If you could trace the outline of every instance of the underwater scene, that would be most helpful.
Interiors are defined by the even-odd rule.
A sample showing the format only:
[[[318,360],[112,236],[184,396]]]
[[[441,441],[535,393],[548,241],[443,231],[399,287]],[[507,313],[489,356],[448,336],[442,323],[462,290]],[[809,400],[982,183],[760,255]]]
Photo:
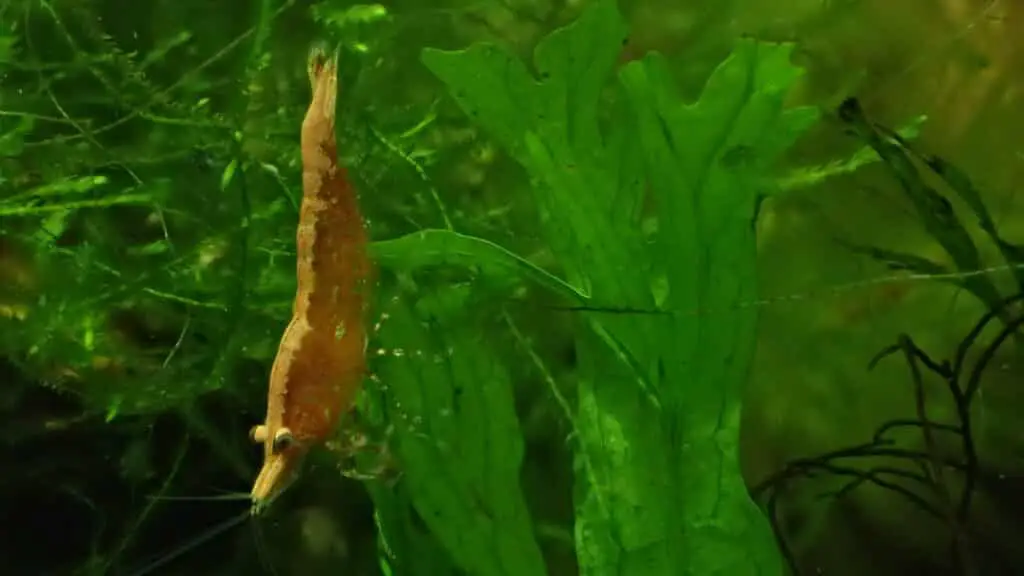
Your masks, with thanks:
[[[996,0],[396,0],[376,4],[342,0],[0,0],[0,574],[7,576],[1024,576],[1024,194],[1024,1]]]

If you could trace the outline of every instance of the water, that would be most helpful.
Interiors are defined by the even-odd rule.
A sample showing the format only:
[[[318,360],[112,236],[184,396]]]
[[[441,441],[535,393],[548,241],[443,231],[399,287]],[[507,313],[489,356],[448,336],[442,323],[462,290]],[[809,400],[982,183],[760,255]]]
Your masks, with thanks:
[[[151,573],[402,574],[780,574],[785,562],[804,574],[1024,574],[1016,524],[1021,463],[1018,337],[993,347],[966,413],[927,361],[949,361],[989,306],[976,294],[984,281],[1002,298],[1021,291],[1016,275],[965,200],[918,162],[922,182],[946,196],[978,253],[974,273],[936,239],[892,172],[834,113],[844,99],[855,95],[871,122],[906,133],[912,150],[940,156],[968,175],[1004,241],[1021,246],[1020,45],[1021,9],[1009,0],[713,2],[621,2],[629,41],[603,2],[395,2],[386,6],[266,1],[231,5],[38,2],[0,5],[0,364],[5,437],[4,518],[15,529],[2,545],[8,574],[128,574],[234,515],[233,505],[148,498],[248,491],[262,454],[245,433],[265,417],[268,373],[294,301],[296,226],[301,195],[299,127],[310,98],[305,63],[310,46],[341,46],[339,145],[374,240],[379,273],[367,322],[369,371],[364,394],[338,434],[366,450],[313,448],[296,483],[253,531],[239,528],[197,545]],[[726,88],[687,113],[713,71],[732,51],[754,64],[778,41],[794,41],[793,53],[747,81],[785,97],[756,99],[725,144],[708,135],[731,124],[707,111],[741,93]],[[539,40],[585,14],[596,33],[555,60],[530,57]],[[943,272],[897,271],[850,247],[872,246],[926,260]],[[1021,310],[1012,306],[967,349],[962,387],[988,344]],[[752,118],[780,104],[818,108],[765,129]],[[649,90],[664,88],[673,108],[643,133]],[[902,351],[868,365],[905,334],[918,349],[919,387]],[[423,49],[459,50],[479,41],[499,42],[511,56],[480,50],[479,61]],[[921,419],[922,409],[937,427],[896,426],[885,433],[891,444],[863,447],[884,423]],[[698,224],[686,225],[687,193],[704,190]],[[663,53],[671,84],[642,62],[650,49]],[[674,159],[657,155],[675,119]],[[766,478],[776,481],[753,504],[742,485],[761,488]],[[580,64],[595,45],[605,66]],[[754,195],[776,191],[761,203],[753,236]],[[740,36],[764,42],[742,53]],[[967,413],[973,444],[960,441]],[[804,70],[788,79],[786,61]],[[527,73],[548,83],[539,93]]]

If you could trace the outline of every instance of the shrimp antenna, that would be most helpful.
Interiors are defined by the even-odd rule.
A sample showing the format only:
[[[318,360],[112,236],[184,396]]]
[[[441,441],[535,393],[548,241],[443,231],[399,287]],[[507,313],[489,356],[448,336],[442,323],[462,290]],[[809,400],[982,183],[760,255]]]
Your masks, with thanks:
[[[266,542],[259,522],[259,518],[254,517],[251,525],[256,552],[260,563],[265,570],[273,576],[279,576],[274,567],[266,547]]]
[[[252,496],[248,493],[236,492],[238,493],[230,493],[219,495],[197,496],[147,496],[147,499],[155,501],[233,501],[250,500]]]
[[[149,574],[185,553],[242,523],[251,516],[247,508],[243,513],[232,517],[207,529],[192,539],[166,553],[139,569],[129,572],[129,576],[143,576]]]

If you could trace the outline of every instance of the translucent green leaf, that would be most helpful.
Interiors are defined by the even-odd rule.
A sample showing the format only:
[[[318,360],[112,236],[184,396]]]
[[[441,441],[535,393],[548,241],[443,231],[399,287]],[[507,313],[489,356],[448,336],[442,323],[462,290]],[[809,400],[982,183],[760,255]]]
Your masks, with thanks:
[[[459,52],[425,51],[424,61],[446,84],[463,109],[474,118],[526,168],[533,179],[535,199],[544,235],[572,284],[592,297],[591,304],[653,308],[653,273],[639,223],[639,209],[643,195],[643,160],[632,140],[632,119],[626,108],[617,106],[606,130],[602,132],[598,112],[627,32],[613,1],[599,1],[586,11],[577,22],[546,37],[536,49],[535,66],[541,81],[535,80],[520,61],[496,47],[481,44]],[[649,318],[624,315],[587,315],[593,334],[582,333],[576,345],[579,358],[577,427],[576,530],[577,553],[583,574],[672,574],[675,502],[667,482],[658,405],[651,392],[655,387],[658,331]]]
[[[638,250],[640,231],[635,220],[643,185],[622,126],[611,123],[607,147],[603,141],[597,116],[603,90],[616,62],[627,31],[612,2],[601,1],[585,12],[579,21],[544,38],[536,49],[535,66],[542,81],[535,80],[522,62],[493,44],[478,44],[457,52],[428,49],[423,52],[424,64],[445,82],[458,104],[525,167],[537,181],[534,193],[546,239],[567,271],[569,283],[590,294],[590,282],[613,286],[622,294],[591,294],[596,298],[616,299],[615,304],[647,302],[648,286],[635,280],[646,276],[645,256]],[[594,274],[609,276],[601,281],[591,278]],[[624,271],[640,272],[627,278]]]
[[[459,573],[449,554],[417,518],[418,513],[410,498],[408,485],[401,482],[391,487],[377,482],[366,484],[374,502],[382,573],[410,576],[454,576]]]
[[[513,399],[511,381],[503,364],[478,336],[484,328],[471,312],[478,307],[468,300],[469,291],[466,287],[445,289],[422,296],[415,307],[400,309],[388,320],[387,344],[395,357],[383,363],[380,374],[397,422],[393,443],[403,471],[401,483],[416,514],[448,551],[455,563],[469,574],[484,576],[535,576],[545,574],[545,565],[533,535],[532,525],[518,481],[524,448]],[[394,509],[396,498],[378,498],[388,502],[390,523],[382,517],[392,545],[399,539],[407,549],[427,550],[429,546],[416,532],[411,515]],[[438,574],[439,564],[428,562],[408,573]]]
[[[677,311],[695,309],[733,310],[739,303],[756,300],[754,225],[760,186],[773,162],[819,117],[816,109],[784,109],[782,99],[801,71],[790,63],[791,46],[743,40],[709,78],[698,102],[688,105],[678,101],[666,60],[656,53],[626,66],[619,76],[638,117],[640,137],[659,213],[659,256],[669,282],[668,308]],[[676,487],[685,500],[679,512],[684,531],[676,574],[725,575],[779,574],[782,567],[768,523],[750,499],[739,470],[737,458],[740,401],[755,345],[756,310],[747,307],[725,316],[676,314],[671,322],[670,336],[663,339],[662,359],[667,383],[661,390]]]
[[[107,184],[109,179],[104,176],[87,176],[89,177],[68,178],[46,183],[3,199],[2,203],[6,210],[9,205],[33,199],[45,199],[49,201],[55,201],[67,197],[83,195]]]
[[[576,531],[577,556],[583,574],[779,574],[781,566],[767,522],[748,497],[737,464],[739,401],[753,352],[755,311],[711,318],[680,313],[696,307],[723,310],[756,298],[754,223],[758,201],[777,157],[819,117],[813,108],[784,109],[782,99],[801,71],[789,63],[790,46],[743,41],[710,78],[699,101],[688,106],[678,100],[665,59],[655,55],[624,67],[619,86],[609,86],[626,30],[612,0],[598,0],[577,21],[542,40],[535,53],[536,79],[522,62],[493,45],[476,45],[460,52],[424,51],[424,63],[445,82],[458,104],[521,163],[532,177],[542,230],[572,284],[597,303],[653,309],[655,287],[667,284],[666,315],[586,315],[589,330],[578,335]],[[647,180],[657,207],[656,243],[644,239],[639,216]],[[600,113],[607,102],[611,114]]]
[[[233,158],[226,167],[223,172],[221,177],[220,186],[221,190],[227,190],[233,179],[238,168],[238,158]]]
[[[431,266],[448,265],[479,269],[480,273],[500,279],[530,280],[554,293],[564,296],[571,300],[585,300],[586,296],[562,280],[498,245],[486,240],[446,230],[423,230],[396,239],[376,242],[370,247],[375,260],[381,266],[395,270],[408,271]]]

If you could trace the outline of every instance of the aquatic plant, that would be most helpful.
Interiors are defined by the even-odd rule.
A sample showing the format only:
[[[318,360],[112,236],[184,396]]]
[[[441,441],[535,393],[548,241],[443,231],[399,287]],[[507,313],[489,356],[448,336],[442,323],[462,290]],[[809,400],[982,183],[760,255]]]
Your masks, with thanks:
[[[371,360],[375,369],[352,425],[383,447],[389,482],[369,473],[376,451],[325,450],[315,454],[310,479],[288,497],[324,498],[334,516],[345,516],[335,498],[361,489],[342,475],[362,479],[373,500],[377,535],[369,561],[355,553],[335,563],[366,574],[555,574],[554,548],[569,550],[581,574],[781,574],[785,567],[767,515],[750,498],[737,464],[740,405],[753,354],[758,308],[754,234],[761,201],[880,161],[903,170],[883,143],[897,141],[905,152],[916,126],[869,139],[850,157],[778,174],[775,161],[819,118],[816,108],[787,106],[787,94],[801,76],[790,45],[741,38],[689,103],[680,96],[673,62],[656,52],[622,63],[628,29],[613,0],[592,1],[573,22],[542,38],[529,62],[493,42],[453,50],[428,49],[407,69],[382,56],[381,46],[406,51],[441,42],[367,28],[393,18],[383,6],[315,4],[316,27],[283,31],[274,23],[296,14],[295,2],[256,1],[248,15],[170,26],[182,13],[144,2],[132,7],[160,26],[148,31],[107,29],[98,5],[40,0],[1,6],[0,64],[4,75],[0,124],[0,223],[5,283],[0,286],[0,350],[18,376],[4,439],[33,453],[56,437],[90,447],[86,464],[74,447],[45,463],[30,458],[13,478],[29,482],[41,469],[93,519],[90,546],[57,570],[97,575],[121,570],[193,536],[194,525],[171,526],[165,500],[138,498],[212,489],[209,483],[251,483],[255,455],[244,434],[260,417],[267,373],[293,294],[298,169],[297,120],[305,103],[303,59],[311,37],[324,34],[343,51],[340,140],[372,221],[374,258],[384,273]],[[569,449],[572,507],[567,516],[548,515],[523,477],[539,468],[547,485],[559,483],[529,455],[535,406],[555,407],[556,435]],[[484,168],[511,174],[498,189],[456,185],[433,170],[452,149],[472,159],[465,181]],[[62,481],[108,460],[114,473],[112,506]],[[270,565],[291,561],[299,531],[297,536],[247,544],[270,551]],[[389,109],[384,79],[410,85],[402,108]],[[257,569],[256,555],[217,553],[203,568],[222,562]],[[35,412],[29,399],[42,390],[68,404]],[[943,162],[941,171],[968,197],[966,179]],[[214,524],[223,512],[202,508],[195,524]],[[899,349],[919,360],[924,355],[906,338]],[[969,278],[970,257],[949,275]],[[982,282],[976,294],[997,305]]]
[[[950,534],[949,560],[956,573],[967,574],[989,573],[979,568],[986,565],[988,570],[1012,570],[999,555],[988,554],[981,560],[979,534],[970,526],[973,519],[971,506],[981,474],[990,474],[979,460],[972,404],[977,396],[990,365],[1001,346],[1024,327],[1024,315],[1013,311],[1006,324],[982,346],[972,364],[968,357],[991,321],[1013,310],[1024,298],[1024,293],[1003,300],[998,307],[983,315],[958,346],[953,359],[939,362],[933,359],[906,334],[900,334],[897,343],[881,351],[869,364],[869,369],[890,355],[900,354],[906,361],[914,393],[916,418],[891,420],[879,426],[870,441],[815,456],[795,459],[753,488],[753,494],[764,501],[779,540],[781,550],[794,576],[803,573],[779,523],[778,502],[780,495],[801,479],[830,475],[844,480],[839,486],[822,494],[822,499],[842,499],[858,488],[869,484],[896,493],[948,527]],[[945,386],[955,411],[956,422],[941,422],[928,415],[924,369],[937,376]],[[891,436],[901,429],[919,430],[921,441],[909,447]],[[958,439],[960,446],[958,456],[950,456],[935,437],[948,435]]]
[[[980,461],[977,446],[976,400],[999,350],[1009,342],[1018,344],[1024,318],[1019,303],[1024,300],[1023,249],[1005,240],[969,177],[945,159],[916,150],[905,138],[882,125],[869,121],[857,100],[848,98],[840,107],[837,116],[851,127],[851,133],[871,147],[911,201],[923,226],[954,262],[954,270],[921,256],[877,247],[842,242],[853,250],[886,263],[891,269],[950,283],[978,298],[988,309],[958,344],[951,360],[935,361],[905,332],[868,362],[869,370],[889,355],[900,354],[906,362],[913,391],[915,417],[882,422],[868,442],[793,460],[751,489],[754,495],[765,504],[791,572],[796,576],[803,572],[780,524],[779,498],[802,479],[830,476],[843,479],[840,485],[821,494],[822,500],[841,500],[861,486],[870,485],[894,492],[949,528],[949,563],[957,574],[978,574],[1013,570],[998,553],[981,553],[983,540],[970,509],[981,477],[997,474],[989,470],[994,463]],[[964,202],[1005,261],[999,267],[984,266],[980,250],[953,209],[952,203],[925,179],[917,167],[918,161],[931,170]],[[942,422],[929,415],[927,371],[938,378],[948,395],[956,422]],[[1019,292],[1004,297],[987,274],[998,268],[1011,270]],[[904,429],[919,430],[920,439],[909,443],[895,434]],[[955,437],[960,445],[951,454],[943,437]],[[1003,326],[993,331],[989,324],[998,318]]]
[[[815,108],[784,109],[783,98],[800,71],[789,62],[790,47],[744,40],[710,78],[699,101],[687,106],[675,96],[667,60],[655,54],[622,66],[613,95],[603,98],[627,33],[613,2],[597,2],[575,23],[548,36],[536,48],[532,74],[525,65],[496,46],[480,44],[458,52],[425,51],[424,63],[446,83],[462,110],[485,128],[529,174],[542,231],[566,279],[547,281],[583,309],[574,340],[579,362],[576,398],[564,404],[573,427],[577,559],[583,574],[739,574],[776,573],[781,569],[767,524],[748,496],[737,463],[739,403],[753,348],[756,313],[752,308],[714,319],[684,314],[691,308],[727,310],[756,297],[754,227],[757,205],[774,160],[818,118]],[[496,411],[511,396],[502,370],[483,357],[460,361],[475,364],[476,373],[442,350],[438,363],[453,362],[451,393],[437,389],[445,373],[418,382],[386,368],[380,374],[399,404],[421,422],[424,434],[445,449],[432,457],[410,433],[399,432],[399,450],[412,504],[462,568],[473,574],[536,574],[543,569],[517,486],[521,448],[513,414]],[[441,230],[420,238],[416,252],[443,252],[458,242]],[[514,270],[527,264],[489,246],[472,252],[506,260],[501,264],[481,260],[481,267]],[[656,208],[657,232],[646,238],[641,223],[648,185]],[[658,311],[650,314],[604,314],[592,310],[614,306]],[[433,571],[404,564],[401,574]],[[384,534],[405,532],[384,522]],[[418,348],[423,338],[397,348]],[[481,423],[481,412],[495,415]]]
[[[943,158],[916,150],[905,138],[885,127],[869,121],[857,100],[850,98],[843,103],[838,112],[840,119],[883,160],[883,164],[897,180],[926,230],[949,256],[954,265],[953,269],[920,256],[869,246],[851,246],[856,249],[886,263],[892,268],[947,281],[968,291],[1001,317],[1004,323],[1011,323],[1014,317],[1004,303],[999,290],[987,274],[993,267],[985,265],[979,248],[969,233],[968,228],[957,215],[950,200],[927,183],[913,160],[918,160],[943,180],[948,187],[972,212],[982,230],[997,249],[1016,282],[1018,290],[1024,290],[1024,247],[1006,241],[997,228],[995,220],[967,175]]]

